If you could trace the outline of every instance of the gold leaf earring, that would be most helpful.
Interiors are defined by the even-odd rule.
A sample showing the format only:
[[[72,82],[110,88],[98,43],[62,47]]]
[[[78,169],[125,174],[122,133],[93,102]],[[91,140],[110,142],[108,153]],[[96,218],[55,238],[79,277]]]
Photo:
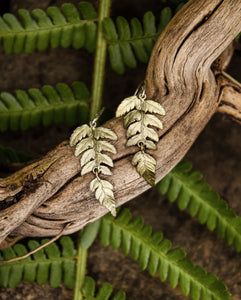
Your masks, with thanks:
[[[133,156],[132,163],[136,168],[139,173],[151,186],[155,186],[155,174],[156,160],[150,154],[146,153],[146,149],[155,150],[156,148],[156,144],[159,140],[157,132],[152,127],[163,129],[162,123],[154,114],[165,115],[165,111],[162,105],[152,100],[146,100],[145,85],[143,82],[138,88],[133,96],[124,99],[117,108],[116,117],[124,116],[124,120],[123,124],[125,129],[127,129],[126,135],[127,139],[126,147],[137,146],[141,149]]]
[[[110,129],[103,127],[97,127],[97,121],[102,113],[104,109],[91,121],[89,125],[85,124],[75,129],[70,138],[70,146],[76,146],[75,151],[75,156],[79,156],[82,152],[83,154],[80,160],[81,170],[81,176],[82,176],[90,172],[94,173],[95,177],[90,183],[90,191],[95,193],[95,198],[105,207],[110,211],[113,216],[116,216],[115,202],[113,185],[107,180],[101,179],[100,175],[112,175],[112,173],[108,167],[113,167],[113,162],[111,158],[106,154],[102,153],[102,151],[111,153],[116,154],[116,148],[109,142],[103,139],[111,140],[113,141],[117,140],[117,135]]]

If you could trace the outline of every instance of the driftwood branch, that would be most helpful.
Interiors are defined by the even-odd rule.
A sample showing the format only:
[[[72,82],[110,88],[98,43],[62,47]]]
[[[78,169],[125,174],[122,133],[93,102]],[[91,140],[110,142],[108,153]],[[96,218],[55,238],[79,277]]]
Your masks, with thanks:
[[[234,121],[240,124],[241,124],[241,84],[236,83],[232,78],[228,78],[226,77],[220,76],[220,83],[222,86],[220,97],[220,103],[217,109],[217,112],[221,113],[226,115]]]
[[[223,79],[218,66],[212,63],[226,50],[235,37],[241,30],[241,1],[235,0],[194,0],[189,2],[170,22],[157,41],[152,53],[148,67],[146,77],[148,97],[161,103],[166,111],[166,116],[162,118],[164,130],[159,132],[160,138],[157,151],[151,152],[157,161],[156,177],[158,182],[178,163],[188,150],[214,113],[226,105],[236,107],[236,99],[240,99],[240,90],[228,81]],[[10,176],[0,180],[0,197],[2,209],[0,213],[0,243],[9,235],[38,236],[56,236],[66,223],[72,222],[64,234],[73,233],[89,223],[103,216],[107,211],[94,199],[93,194],[89,192],[89,183],[92,178],[91,173],[81,178],[79,174],[80,169],[79,158],[74,157],[73,150],[69,147],[68,142],[64,142],[39,161],[35,162]],[[118,140],[115,145],[118,153],[112,157],[115,163],[111,180],[114,186],[116,201],[118,206],[134,198],[150,188],[146,182],[140,177],[131,163],[132,155],[138,150],[134,147],[125,148],[126,139],[121,119],[115,118],[106,123],[106,127],[113,129],[118,135]],[[223,61],[222,66],[226,65],[231,55],[227,55]],[[240,119],[239,115],[234,117]]]

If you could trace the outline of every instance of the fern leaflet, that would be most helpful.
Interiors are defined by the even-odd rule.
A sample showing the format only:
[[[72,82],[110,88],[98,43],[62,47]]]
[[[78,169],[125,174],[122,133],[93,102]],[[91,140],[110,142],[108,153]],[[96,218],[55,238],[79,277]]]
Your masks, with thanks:
[[[35,50],[42,51],[46,50],[48,47],[55,48],[60,46],[64,48],[72,46],[76,49],[80,49],[84,46],[88,51],[93,52],[96,40],[96,31],[97,25],[94,23],[97,17],[97,13],[92,5],[87,2],[79,2],[79,8],[84,19],[84,20],[81,19],[78,9],[71,3],[62,4],[61,10],[56,7],[49,7],[46,12],[41,9],[34,9],[31,14],[26,9],[20,9],[18,12],[21,21],[16,17],[13,14],[7,13],[0,17],[0,40],[3,44],[6,53],[20,53],[24,51],[27,53],[31,53]]]
[[[114,215],[116,215],[115,206],[115,202],[113,190],[113,185],[108,181],[100,178],[99,174],[106,175],[113,175],[108,167],[113,167],[113,162],[111,158],[106,154],[102,153],[102,151],[116,153],[115,147],[107,141],[99,141],[104,138],[111,140],[117,140],[116,134],[111,130],[107,128],[101,127],[96,127],[96,120],[90,122],[90,126],[85,124],[75,129],[70,138],[70,146],[76,146],[75,152],[75,156],[77,156],[84,152],[82,156],[80,162],[81,168],[81,176],[82,176],[92,171],[95,175],[95,177],[90,183],[90,191],[95,193],[96,199],[104,206]]]
[[[60,242],[62,249],[55,243],[50,244],[43,249],[38,251],[30,257],[10,263],[0,263],[0,287],[10,287],[12,288],[18,285],[22,280],[30,282],[36,281],[38,284],[42,284],[49,280],[51,287],[57,287],[63,281],[67,288],[71,289],[74,287],[75,269],[75,258],[76,252],[73,241],[69,237],[65,236],[60,239]],[[6,260],[26,254],[28,251],[26,247],[22,244],[15,244],[13,247],[6,249],[0,251],[0,259]],[[32,240],[28,242],[28,247],[30,251],[36,249],[40,244],[36,241]],[[46,240],[42,240],[42,244],[46,242]]]
[[[230,296],[224,283],[219,280],[215,275],[208,273],[202,268],[198,266],[194,266],[192,262],[186,257],[185,251],[179,248],[171,249],[171,243],[168,239],[163,239],[163,234],[159,231],[152,233],[152,228],[148,225],[144,225],[142,217],[137,217],[131,220],[131,213],[126,208],[120,212],[116,218],[109,215],[103,216],[100,231],[100,239],[103,245],[107,246],[111,245],[115,249],[121,247],[124,254],[130,253],[132,258],[138,261],[142,270],[147,270],[153,277],[157,272],[161,281],[169,280],[173,289],[179,284],[181,290],[184,295],[190,294],[193,300],[200,299],[204,300],[209,299],[221,300],[230,299]]]
[[[86,275],[85,280],[82,290],[83,299],[90,300],[108,300],[112,299],[113,300],[126,300],[126,295],[124,291],[120,290],[112,297],[111,297],[113,290],[112,286],[108,283],[105,283],[101,285],[97,293],[96,294],[96,290],[95,286],[96,284],[93,278],[87,276]]]
[[[201,173],[197,172],[191,172],[192,164],[185,162],[181,162],[165,177],[158,183],[158,188],[161,194],[167,194],[170,202],[177,201],[178,207],[182,210],[187,208],[189,213],[192,217],[196,216],[201,224],[206,224],[207,228],[212,231],[216,229],[219,235],[223,238],[225,238],[228,245],[233,244],[237,252],[241,252],[241,217],[237,216],[227,205],[225,201],[219,197],[217,193],[211,190],[210,186],[205,182],[201,181],[202,177]]]
[[[96,220],[96,221],[89,224],[82,229],[81,232],[79,245],[82,249],[86,249],[90,248],[96,238],[97,234],[98,235],[100,224],[101,223],[100,219]]]
[[[29,128],[35,127],[41,124],[48,126],[54,123],[57,124],[67,123],[70,127],[78,123],[85,123],[88,119],[88,114],[89,108],[87,101],[89,98],[89,91],[83,82],[74,82],[71,87],[63,83],[56,84],[56,88],[49,85],[43,86],[41,90],[34,88],[28,90],[28,92],[21,90],[16,90],[16,96],[7,92],[0,92],[0,131],[6,131],[7,129],[14,130],[25,130]]]

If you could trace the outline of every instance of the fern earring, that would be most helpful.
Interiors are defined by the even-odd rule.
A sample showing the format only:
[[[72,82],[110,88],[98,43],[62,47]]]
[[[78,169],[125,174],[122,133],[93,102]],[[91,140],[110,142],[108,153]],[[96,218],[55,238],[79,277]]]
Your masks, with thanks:
[[[108,167],[113,167],[113,161],[107,154],[103,154],[102,151],[109,152],[114,154],[116,153],[116,149],[110,142],[100,139],[117,140],[117,135],[110,129],[102,127],[97,127],[97,121],[102,113],[103,109],[94,119],[89,125],[85,124],[75,129],[70,138],[70,146],[76,146],[75,151],[75,156],[79,156],[83,152],[84,152],[80,160],[80,164],[82,168],[81,172],[81,176],[82,176],[90,172],[94,173],[95,177],[90,183],[90,191],[95,193],[95,198],[105,207],[110,211],[113,216],[116,216],[115,202],[113,190],[113,185],[108,181],[100,178],[100,174],[105,175],[112,175],[112,173]]]
[[[137,146],[141,149],[134,156],[132,160],[132,164],[136,167],[139,173],[151,186],[155,186],[155,174],[156,160],[150,154],[146,153],[146,149],[155,150],[157,145],[155,143],[159,141],[158,133],[151,127],[155,127],[159,129],[163,128],[162,122],[153,114],[165,115],[165,111],[163,107],[158,103],[152,100],[146,100],[145,85],[143,82],[138,88],[133,96],[124,99],[120,104],[117,109],[116,113],[116,117],[124,116],[124,128],[127,129],[126,135],[128,140],[126,144],[126,147]]]

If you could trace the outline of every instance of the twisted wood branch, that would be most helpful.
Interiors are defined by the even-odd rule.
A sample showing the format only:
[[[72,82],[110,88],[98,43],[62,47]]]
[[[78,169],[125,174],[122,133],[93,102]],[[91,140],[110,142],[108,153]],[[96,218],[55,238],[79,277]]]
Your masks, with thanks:
[[[230,58],[230,54],[221,55],[241,30],[241,0],[191,0],[183,8],[170,22],[157,41],[152,53],[146,74],[147,92],[148,97],[161,103],[166,111],[166,116],[162,118],[164,130],[159,132],[158,150],[151,153],[157,159],[156,177],[158,182],[178,163],[188,150],[214,113],[228,103],[236,102],[236,95],[240,101],[241,89],[222,77],[220,71]],[[107,211],[94,198],[93,194],[89,192],[89,183],[94,175],[90,174],[79,177],[80,166],[79,159],[75,157],[67,142],[64,142],[39,161],[35,162],[6,178],[0,179],[0,197],[2,209],[0,213],[0,244],[8,235],[39,236],[50,236],[58,234],[65,223],[72,222],[65,233],[69,234],[74,232],[104,215]],[[114,118],[104,125],[118,133],[118,140],[115,145],[117,149],[117,154],[112,156],[115,164],[111,181],[114,185],[116,202],[118,206],[134,198],[150,188],[144,179],[140,177],[131,163],[132,155],[138,150],[134,147],[125,148],[126,138],[121,119]],[[223,59],[221,66],[211,65],[218,57]],[[234,104],[233,109],[240,112],[240,106]],[[230,97],[230,93],[236,93],[234,99]],[[218,108],[220,102],[222,106]]]

